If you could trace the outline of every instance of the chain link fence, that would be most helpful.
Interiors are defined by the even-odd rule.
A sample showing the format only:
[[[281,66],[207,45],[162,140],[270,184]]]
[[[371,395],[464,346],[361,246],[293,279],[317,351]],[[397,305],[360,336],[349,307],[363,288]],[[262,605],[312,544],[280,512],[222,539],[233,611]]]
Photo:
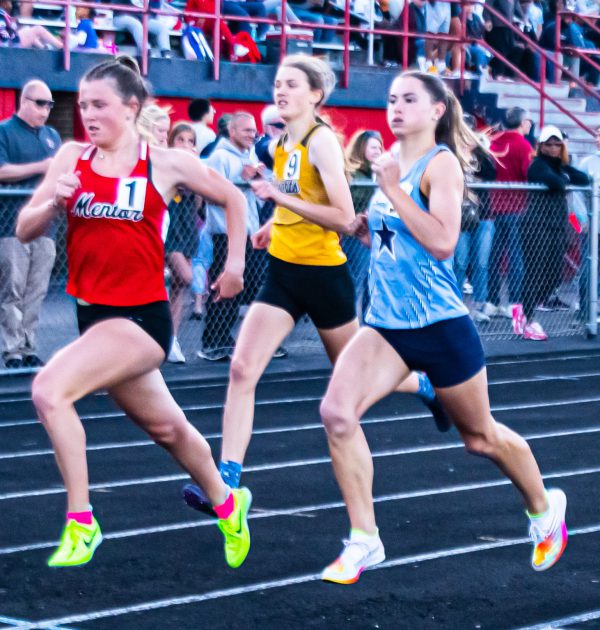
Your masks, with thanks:
[[[466,303],[482,337],[507,341],[523,335],[523,313],[530,324],[536,322],[549,337],[596,334],[598,289],[598,204],[591,188],[569,189],[566,194],[551,194],[543,186],[492,184],[473,184],[463,210],[463,227],[455,255],[455,270]],[[253,250],[248,241],[244,292],[233,300],[218,302],[212,300],[210,286],[222,269],[226,254],[226,236],[219,234],[209,235],[204,228],[204,205],[196,196],[183,194],[169,208],[169,225],[165,227],[165,281],[169,291],[179,347],[185,360],[200,360],[198,353],[209,356],[213,350],[231,350],[243,317],[262,284],[267,262],[266,252]],[[74,299],[66,295],[65,221],[61,221],[50,231],[56,245],[56,255],[46,293],[38,297],[38,312],[26,317],[24,341],[43,360],[77,336]],[[7,272],[7,260],[0,250],[0,327],[3,358],[7,358],[7,321],[22,309],[29,284],[38,272],[32,261],[22,286],[16,286],[13,276]],[[364,312],[368,298],[367,284],[369,253],[356,239],[344,237],[342,243],[355,284],[355,295],[359,317]],[[5,251],[15,227],[7,224],[31,194],[30,190],[5,186],[0,188],[0,248]],[[284,344],[289,352],[299,353],[319,344],[317,332],[308,318],[303,318]],[[375,185],[367,182],[352,185],[352,195],[357,211],[365,210]],[[267,220],[271,210],[268,206],[260,209],[261,221]],[[1,362],[0,373],[8,373]]]

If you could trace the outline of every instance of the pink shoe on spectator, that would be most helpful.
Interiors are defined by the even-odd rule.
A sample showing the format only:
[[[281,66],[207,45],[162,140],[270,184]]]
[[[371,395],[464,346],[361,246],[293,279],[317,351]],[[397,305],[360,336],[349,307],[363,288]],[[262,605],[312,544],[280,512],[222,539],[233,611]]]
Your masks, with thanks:
[[[515,304],[512,308],[512,316],[513,330],[515,334],[520,335],[524,334],[525,326],[526,326],[527,320],[524,314],[523,305],[521,304]]]
[[[536,322],[533,322],[525,325],[523,333],[523,338],[527,340],[544,341],[548,339],[548,336],[540,324]]]

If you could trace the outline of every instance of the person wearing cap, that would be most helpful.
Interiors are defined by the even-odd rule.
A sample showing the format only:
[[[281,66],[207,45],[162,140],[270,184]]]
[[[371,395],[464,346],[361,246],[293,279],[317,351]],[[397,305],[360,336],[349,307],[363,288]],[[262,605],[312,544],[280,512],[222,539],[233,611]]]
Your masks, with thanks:
[[[531,191],[527,210],[522,223],[522,241],[524,256],[524,296],[522,310],[513,314],[516,325],[516,332],[522,333],[524,339],[539,341],[545,340],[549,337],[538,320],[534,319],[536,306],[543,304],[558,288],[562,282],[567,240],[568,219],[567,186],[585,186],[589,184],[589,176],[569,164],[568,154],[562,132],[556,126],[548,125],[541,130],[536,155],[528,170],[528,179],[530,183],[544,184],[548,188],[547,192]]]

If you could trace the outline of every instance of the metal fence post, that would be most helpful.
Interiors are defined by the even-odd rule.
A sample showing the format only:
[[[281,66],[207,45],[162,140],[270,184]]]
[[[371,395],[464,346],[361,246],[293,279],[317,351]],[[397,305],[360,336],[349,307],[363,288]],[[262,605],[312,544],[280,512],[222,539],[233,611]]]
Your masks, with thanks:
[[[590,241],[589,250],[589,278],[590,278],[588,290],[589,300],[589,315],[587,327],[587,331],[588,337],[596,337],[598,329],[598,236],[600,201],[600,182],[594,177],[592,193],[592,204],[589,228],[589,237]]]

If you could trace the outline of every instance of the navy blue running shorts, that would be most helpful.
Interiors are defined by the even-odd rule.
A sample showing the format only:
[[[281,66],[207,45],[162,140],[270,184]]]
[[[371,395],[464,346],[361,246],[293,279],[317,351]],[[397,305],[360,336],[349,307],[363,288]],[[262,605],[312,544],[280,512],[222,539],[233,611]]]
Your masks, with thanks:
[[[485,365],[484,351],[477,331],[469,315],[441,321],[419,329],[388,329],[372,326],[394,349],[411,370],[425,371],[434,387],[451,387],[467,381],[479,372]]]
[[[354,287],[347,263],[335,266],[300,265],[287,262],[269,255],[265,281],[256,298],[256,302],[264,303],[281,308],[290,314],[296,323],[306,313],[318,329],[333,329],[349,323],[356,318],[355,295]]]

